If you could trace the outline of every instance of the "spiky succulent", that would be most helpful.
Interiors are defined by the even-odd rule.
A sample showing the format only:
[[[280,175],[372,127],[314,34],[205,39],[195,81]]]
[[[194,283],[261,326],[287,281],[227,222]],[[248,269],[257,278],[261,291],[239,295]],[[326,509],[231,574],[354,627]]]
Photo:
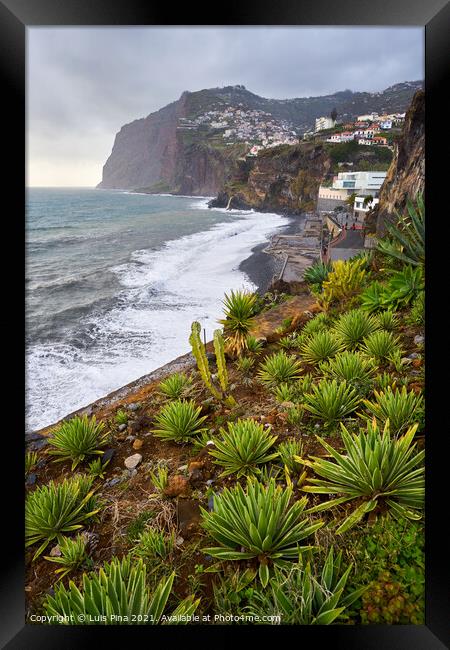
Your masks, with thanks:
[[[233,474],[238,476],[255,474],[259,472],[258,466],[277,458],[278,453],[271,450],[278,437],[270,435],[270,428],[266,429],[260,424],[251,419],[245,420],[240,419],[236,422],[228,422],[228,431],[221,427],[221,437],[214,440],[216,446],[208,452],[215,458],[214,462],[224,468],[222,476]]]
[[[325,331],[321,332],[318,332],[309,337],[302,346],[300,350],[304,359],[310,363],[317,363],[335,355],[343,350],[344,346],[334,332]]]
[[[316,436],[333,460],[312,456],[312,460],[297,459],[309,467],[321,478],[309,478],[309,484],[303,490],[311,493],[344,495],[309,509],[312,512],[317,512],[355,500],[360,504],[344,521],[337,530],[338,534],[343,533],[363,518],[365,514],[382,505],[388,508],[395,517],[414,519],[420,519],[419,511],[424,507],[424,451],[416,452],[416,444],[412,442],[418,425],[411,426],[401,438],[391,437],[388,422],[382,432],[374,419],[367,423],[367,430],[362,430],[357,434],[350,434],[341,423],[345,453],[340,453],[318,436]]]
[[[361,401],[358,393],[353,386],[345,381],[338,382],[334,379],[331,381],[324,379],[317,384],[313,384],[311,388],[311,392],[304,395],[304,408],[309,411],[312,415],[321,419],[327,424],[330,425],[352,413],[357,407]]]
[[[336,355],[335,357],[325,362],[321,362],[319,365],[320,370],[326,378],[336,379],[338,382],[345,381],[350,384],[361,387],[365,385],[368,385],[376,369],[376,365],[373,359],[367,357],[359,352],[352,352],[346,351]]]
[[[398,327],[399,323],[399,319],[397,315],[392,310],[388,309],[389,310],[379,312],[376,316],[378,322],[379,328],[388,331],[393,331]]]
[[[360,309],[354,309],[342,315],[337,322],[334,329],[338,337],[346,348],[352,350],[357,348],[362,342],[364,338],[379,328],[379,323],[377,319]]]
[[[188,377],[182,373],[174,373],[164,380],[159,384],[159,391],[168,397],[172,399],[176,399],[180,398],[187,393],[192,383]]]
[[[423,415],[423,395],[416,395],[413,391],[407,392],[405,385],[400,390],[391,388],[389,385],[384,391],[380,392],[374,391],[375,400],[363,400],[363,403],[370,415],[361,413],[362,417],[370,418],[375,417],[383,424],[388,420],[390,424],[390,430],[392,434],[399,434],[410,425],[420,420]]]
[[[157,428],[153,430],[154,436],[178,442],[186,442],[205,431],[206,427],[202,426],[207,416],[201,416],[201,407],[197,407],[193,401],[188,401],[176,400],[165,405],[156,418]]]
[[[239,355],[247,346],[247,338],[252,325],[257,301],[257,297],[255,293],[242,290],[232,290],[228,296],[226,293],[223,301],[225,318],[218,321],[224,326],[226,347],[233,354]]]
[[[81,528],[98,512],[99,508],[92,489],[93,478],[80,475],[73,478],[65,479],[57,484],[52,481],[48,484],[38,488],[28,495],[25,504],[25,534],[27,547],[40,542],[40,545],[34,555],[33,560],[39,556],[51,541],[55,539],[61,544],[64,534],[72,532]]]
[[[59,624],[76,624],[82,621],[84,625],[100,625],[121,623],[146,625],[159,623],[164,612],[172,589],[175,573],[171,573],[169,577],[161,580],[152,592],[147,583],[146,566],[141,559],[134,560],[128,555],[121,559],[115,558],[102,566],[98,572],[83,575],[82,585],[79,589],[71,580],[68,589],[60,584],[55,589],[54,595],[47,595],[44,602],[44,612]],[[167,622],[180,622],[183,618],[194,613],[199,603],[192,595],[183,600],[171,614]]]
[[[245,491],[239,483],[232,488],[224,488],[220,494],[214,496],[214,509],[210,513],[202,508],[202,525],[219,546],[203,549],[205,553],[223,560],[241,560],[257,558],[259,565],[259,575],[262,585],[266,586],[270,578],[269,565],[298,558],[301,549],[300,542],[309,536],[324,524],[320,521],[311,522],[302,515],[307,503],[306,498],[299,499],[289,506],[292,495],[292,487],[282,488],[272,479],[265,485],[253,479],[248,479]]]
[[[87,457],[93,455],[100,455],[104,453],[100,448],[106,445],[108,440],[108,435],[105,431],[105,426],[103,422],[96,422],[95,415],[90,419],[85,415],[81,417],[77,416],[64,422],[53,431],[53,435],[49,439],[49,449],[47,453],[58,457],[54,462],[62,462],[68,460],[72,460],[72,470]]]
[[[59,579],[63,578],[69,573],[79,568],[87,559],[87,555],[86,548],[88,541],[81,533],[74,538],[64,537],[60,541],[59,546],[61,554],[60,556],[44,556],[46,560],[61,565],[54,573],[59,574]]]
[[[394,336],[393,333],[382,330],[374,332],[365,338],[361,350],[369,356],[374,358],[379,361],[388,360],[396,351],[401,349],[399,343],[399,338]]]
[[[289,356],[283,351],[271,355],[261,364],[258,372],[258,376],[261,382],[269,386],[276,386],[282,383],[287,383],[292,381],[299,377],[301,370],[301,365],[294,355]]]
[[[319,290],[322,286],[322,283],[326,280],[332,268],[331,262],[325,263],[318,261],[313,264],[304,271],[303,276],[304,281],[311,285],[316,285]]]
[[[387,223],[387,236],[378,242],[378,250],[387,257],[393,258],[415,266],[423,265],[425,261],[425,207],[422,194],[418,194],[415,204],[408,200],[406,211],[403,216],[396,214],[396,223]]]

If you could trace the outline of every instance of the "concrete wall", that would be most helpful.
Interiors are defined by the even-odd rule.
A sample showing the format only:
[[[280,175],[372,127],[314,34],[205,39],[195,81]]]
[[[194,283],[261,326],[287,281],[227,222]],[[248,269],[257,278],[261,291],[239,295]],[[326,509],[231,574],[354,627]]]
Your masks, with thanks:
[[[346,204],[344,200],[330,199],[318,198],[317,207],[317,211],[333,211],[335,207],[341,206],[345,206]]]

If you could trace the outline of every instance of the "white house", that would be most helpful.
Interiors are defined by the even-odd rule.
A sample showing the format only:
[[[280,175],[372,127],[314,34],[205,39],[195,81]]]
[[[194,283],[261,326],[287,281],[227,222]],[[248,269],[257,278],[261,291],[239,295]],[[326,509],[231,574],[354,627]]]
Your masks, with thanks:
[[[348,196],[355,192],[359,195],[365,196],[370,195],[375,196],[379,191],[385,179],[387,172],[383,171],[369,171],[371,172],[361,171],[357,172],[341,172],[334,178],[332,187],[335,189],[339,189],[346,190]]]
[[[358,144],[361,145],[369,146],[374,144],[373,140],[369,138],[359,138],[358,140]]]
[[[334,127],[336,122],[330,117],[320,117],[315,120],[315,132],[316,132]]]
[[[366,197],[362,196],[356,196],[354,204],[354,214],[357,220],[364,221],[365,214],[371,209],[379,202],[379,198],[374,198],[364,204],[364,201]]]
[[[357,118],[358,122],[376,121],[379,118],[378,113],[374,112],[371,112],[373,113],[358,116]]]

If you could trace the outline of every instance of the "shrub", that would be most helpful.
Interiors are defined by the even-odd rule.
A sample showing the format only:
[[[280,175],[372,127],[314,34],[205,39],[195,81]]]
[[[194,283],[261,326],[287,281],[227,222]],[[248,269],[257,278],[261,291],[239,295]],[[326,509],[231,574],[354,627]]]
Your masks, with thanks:
[[[319,332],[309,337],[301,348],[301,352],[306,361],[313,363],[317,363],[335,355],[339,352],[343,350],[343,344],[334,333],[326,331]]]
[[[397,379],[392,373],[384,372],[376,375],[374,382],[375,386],[384,392],[388,387],[390,387],[395,390]]]
[[[41,543],[34,555],[33,561],[39,556],[51,541],[55,539],[61,543],[64,534],[82,528],[85,523],[99,511],[96,501],[93,496],[92,483],[93,479],[86,476],[77,476],[57,484],[52,481],[48,484],[38,488],[27,496],[25,507],[25,529],[26,547],[41,542]]]
[[[287,350],[295,348],[297,343],[298,336],[295,332],[285,336],[280,339],[279,339],[278,343],[280,347]]]
[[[327,311],[333,302],[345,302],[360,292],[366,279],[367,273],[365,269],[365,262],[361,259],[355,259],[344,261],[340,260],[334,261],[332,265],[333,269],[328,276],[327,280],[323,282],[321,295],[318,300]]]
[[[332,269],[332,266],[330,262],[326,263],[320,262],[322,261],[317,261],[305,270],[303,274],[303,280],[310,285],[317,285],[320,289],[323,283],[327,278]]]
[[[320,312],[320,313],[306,323],[302,330],[302,334],[309,336],[329,329],[330,319],[328,315],[324,312]]]
[[[275,480],[271,479],[265,486],[254,480],[248,480],[245,492],[239,483],[231,489],[225,487],[220,495],[214,495],[214,508],[212,513],[202,509],[203,526],[209,534],[221,546],[203,549],[205,553],[223,560],[241,560],[257,558],[259,565],[259,577],[264,587],[269,579],[269,563],[277,564],[284,559],[297,559],[301,549],[299,543],[323,525],[322,520],[310,524],[307,518],[302,518],[307,501],[305,497],[288,506],[292,496],[292,488],[276,486]]]
[[[46,560],[61,565],[55,572],[56,574],[60,574],[59,579],[61,579],[69,573],[78,569],[87,559],[87,555],[86,551],[87,541],[83,535],[78,535],[73,539],[64,536],[59,544],[59,546],[61,553],[61,557],[44,556]]]
[[[128,413],[124,410],[123,409],[119,409],[116,413],[115,418],[115,420],[118,425],[127,424],[128,422],[129,417]]]
[[[355,499],[362,502],[344,521],[335,532],[341,534],[362,519],[365,514],[382,505],[388,508],[394,516],[417,520],[421,516],[414,511],[424,508],[424,451],[415,453],[416,444],[411,444],[418,425],[411,426],[402,438],[391,438],[388,423],[381,432],[375,420],[367,423],[367,431],[361,430],[359,434],[352,434],[342,425],[342,436],[346,452],[342,454],[329,445],[321,437],[316,437],[335,461],[329,461],[322,458],[312,457],[313,461],[302,460],[304,464],[312,468],[315,474],[322,478],[309,478],[311,484],[302,489],[307,492],[323,494],[342,494],[343,496],[311,508],[309,512],[315,512],[330,508]]]
[[[389,419],[390,429],[392,434],[399,434],[409,425],[422,419],[423,413],[423,395],[417,395],[412,391],[408,392],[404,385],[401,390],[394,390],[389,386],[382,392],[374,391],[375,396],[375,400],[362,400],[370,415],[361,414],[362,417],[376,417],[383,425]]]
[[[352,352],[344,351],[326,362],[321,362],[319,365],[320,370],[326,378],[336,379],[339,383],[345,381],[349,384],[358,387],[363,388],[367,387],[376,369],[375,362],[359,352]]]
[[[393,258],[414,266],[424,265],[425,259],[425,208],[422,194],[418,195],[415,206],[411,201],[407,201],[407,213],[402,217],[397,214],[396,223],[391,223],[387,224],[387,237],[379,241],[377,249],[383,254],[388,257]]]
[[[335,326],[335,330],[338,337],[346,348],[351,349],[357,348],[364,338],[375,331],[379,328],[379,324],[376,318],[367,314],[363,310],[356,309],[347,312],[341,316]]]
[[[282,383],[278,386],[273,389],[273,393],[275,397],[278,402],[293,402],[297,400],[299,396],[297,388],[295,385],[296,382],[292,382],[290,383]]]
[[[219,321],[224,327],[226,337],[225,341],[228,350],[233,354],[239,355],[246,347],[247,343],[247,337],[251,328],[256,305],[256,294],[241,290],[231,290],[229,295],[226,294],[223,302],[225,318]]]
[[[49,438],[50,449],[48,451],[49,455],[59,456],[54,462],[62,462],[68,460],[72,460],[72,470],[88,456],[104,453],[98,448],[107,445],[108,434],[104,432],[104,422],[97,423],[94,415],[90,420],[85,414],[83,417],[76,416],[70,420],[64,422],[53,432],[53,436]]]
[[[313,625],[328,625],[334,622],[346,609],[350,605],[364,593],[367,587],[360,587],[343,596],[344,589],[353,567],[350,563],[345,570],[341,552],[336,555],[332,546],[328,553],[321,571],[314,571],[310,563],[296,565],[287,572],[276,568],[274,577],[270,581],[268,590],[256,590],[252,593],[247,611],[255,616],[259,615],[263,621],[263,615],[280,615],[282,624]]]
[[[394,337],[392,333],[380,330],[371,334],[364,339],[364,343],[362,350],[368,355],[380,361],[387,360],[398,350],[400,350],[398,337]]]
[[[409,324],[418,325],[423,325],[425,322],[425,291],[419,291],[416,297],[413,301],[411,308],[406,320]]]
[[[361,401],[356,390],[345,381],[338,382],[334,379],[331,381],[324,379],[311,387],[312,392],[304,394],[304,408],[309,411],[312,415],[323,420],[330,425],[343,418],[355,410]]]
[[[155,528],[148,528],[139,534],[137,542],[130,552],[133,557],[139,558],[144,561],[149,560],[154,560],[159,558],[164,559],[175,549],[175,536],[173,532],[171,534],[167,535],[162,531]]]
[[[180,398],[187,393],[191,385],[191,380],[187,376],[182,373],[175,373],[170,376],[159,384],[159,391],[163,394],[172,399],[176,399]]]
[[[295,380],[300,375],[301,369],[300,363],[293,355],[289,356],[283,351],[278,352],[280,353],[275,353],[265,359],[258,372],[258,376],[261,382],[269,386],[274,386]]]
[[[47,595],[44,604],[44,613],[59,623],[68,624],[71,616],[73,621],[83,620],[83,624],[117,624],[117,620],[131,624],[159,624],[172,589],[175,571],[167,578],[160,581],[152,594],[147,584],[146,566],[141,560],[133,561],[129,555],[120,559],[114,558],[96,573],[84,574],[80,590],[71,580],[68,589],[61,584],[56,587],[54,596]],[[189,596],[180,603],[171,616],[193,615],[200,601],[194,600],[194,596]]]
[[[370,312],[368,313],[379,312],[380,310],[387,309],[388,305],[388,294],[385,286],[376,281],[370,284],[360,295],[359,298],[361,305],[361,309]]]
[[[393,271],[389,280],[387,290],[387,304],[397,309],[406,306],[418,296],[424,289],[423,267],[404,266],[400,271]]]
[[[388,310],[377,313],[376,317],[379,327],[380,328],[387,331],[392,331],[396,329],[399,324],[399,320],[397,315],[389,309]]]
[[[253,368],[255,361],[252,357],[247,357],[243,356],[238,358],[236,362],[235,361],[236,368],[246,376],[248,376]]]
[[[186,401],[179,400],[169,403],[162,409],[156,418],[156,422],[159,428],[152,430],[155,436],[178,442],[185,442],[191,440],[194,436],[198,435],[207,428],[202,426],[207,416],[200,416],[201,411],[201,407],[196,407],[193,401]]]
[[[106,466],[109,464],[110,460],[107,460],[104,464],[101,458],[97,458],[89,463],[88,468],[88,474],[95,478],[99,478],[103,479],[104,478]]]
[[[249,352],[256,354],[260,352],[262,350],[263,346],[263,342],[255,337],[253,336],[247,336],[247,344],[246,346]]]
[[[225,468],[221,475],[225,476],[235,473],[239,476],[259,473],[258,465],[266,463],[277,457],[278,453],[270,453],[271,448],[277,439],[277,436],[270,436],[270,429],[264,429],[263,425],[257,423],[253,420],[240,420],[236,422],[228,422],[228,431],[221,428],[222,439],[215,439],[215,448],[208,452],[217,460],[213,462]]]
[[[290,438],[279,444],[277,449],[281,462],[288,468],[289,472],[295,473],[300,471],[301,465],[295,458],[295,456],[302,456],[303,452],[303,445],[301,441],[296,438]]]

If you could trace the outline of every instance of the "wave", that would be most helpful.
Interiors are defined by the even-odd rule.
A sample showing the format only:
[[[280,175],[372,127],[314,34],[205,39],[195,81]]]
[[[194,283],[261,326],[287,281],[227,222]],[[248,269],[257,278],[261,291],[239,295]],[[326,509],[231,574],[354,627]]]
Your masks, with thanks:
[[[288,218],[270,213],[240,212],[234,220],[217,224],[210,229],[170,241],[158,250],[141,249],[134,252],[129,262],[111,268],[122,287],[109,307],[90,312],[79,318],[77,335],[69,343],[41,343],[31,346],[27,355],[27,429],[34,429],[44,426],[122,386],[189,351],[188,338],[192,321],[199,320],[210,339],[221,315],[223,294],[233,288],[244,287],[250,289],[257,288],[239,268],[241,261],[250,255],[251,249],[289,222]]]

